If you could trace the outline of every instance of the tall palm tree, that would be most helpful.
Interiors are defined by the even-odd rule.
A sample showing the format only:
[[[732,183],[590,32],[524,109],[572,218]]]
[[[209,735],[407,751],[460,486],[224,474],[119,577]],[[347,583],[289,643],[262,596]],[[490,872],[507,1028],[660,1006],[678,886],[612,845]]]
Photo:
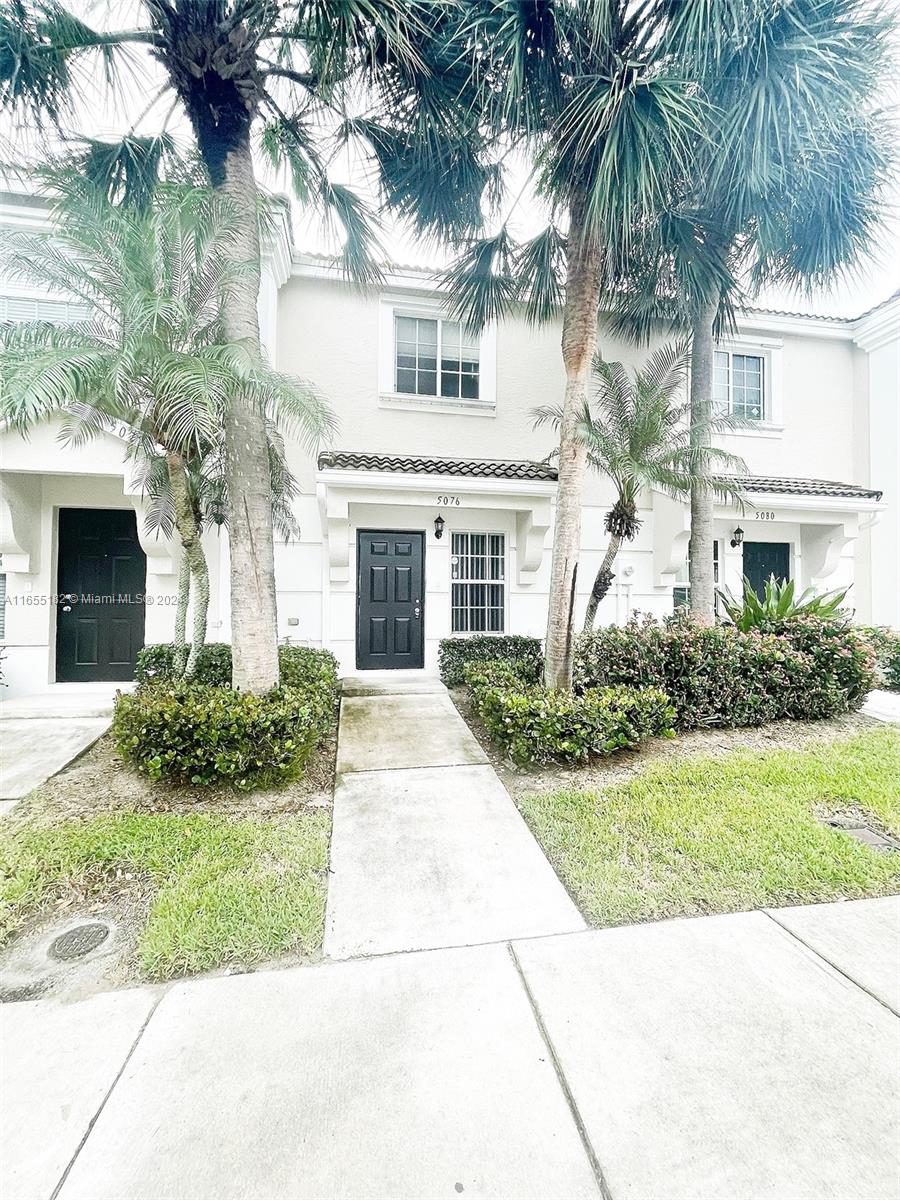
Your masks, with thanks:
[[[703,137],[703,110],[683,81],[670,70],[667,43],[668,4],[663,0],[594,0],[590,3],[556,0],[527,4],[474,0],[466,5],[457,35],[460,57],[469,56],[471,106],[483,114],[483,152],[493,156],[496,189],[503,191],[504,166],[523,154],[533,165],[537,191],[552,211],[552,223],[524,246],[513,244],[507,222],[492,236],[473,239],[446,276],[457,315],[475,328],[521,304],[529,320],[546,321],[562,310],[562,354],[567,383],[559,415],[559,471],[545,653],[545,682],[554,689],[571,687],[572,619],[580,541],[581,498],[589,451],[578,433],[596,347],[601,298],[616,263],[629,248],[634,227],[654,220],[689,157],[691,142]]]
[[[219,256],[218,247],[236,223],[231,201],[202,187],[169,185],[159,190],[148,209],[115,206],[74,171],[54,171],[44,175],[53,197],[51,228],[43,234],[11,232],[0,241],[0,261],[7,275],[42,286],[50,285],[82,301],[90,311],[89,319],[63,328],[40,322],[0,326],[0,418],[23,432],[51,413],[63,414],[63,436],[73,445],[104,430],[122,435],[150,500],[150,523],[167,534],[176,527],[184,549],[175,639],[183,644],[189,590],[194,589],[194,629],[186,673],[191,674],[205,635],[210,581],[201,539],[204,524],[228,512],[224,414],[240,395],[262,413],[266,443],[266,476],[279,526],[288,534],[294,529],[289,503],[297,488],[287,467],[279,423],[312,445],[330,432],[333,417],[312,386],[272,371],[243,346],[225,342],[223,312],[226,294],[242,278],[242,266]]]
[[[126,29],[115,25],[122,7],[113,0],[92,9],[100,23],[92,27],[59,0],[0,0],[0,108],[41,128],[58,128],[71,137],[86,95],[85,83],[116,83],[122,72],[144,69],[162,83],[148,88],[151,106],[174,92],[174,109],[187,115],[212,188],[230,200],[235,217],[218,253],[243,269],[240,286],[234,286],[222,313],[224,340],[242,349],[242,370],[261,371],[257,303],[260,278],[257,197],[252,150],[253,137],[275,161],[286,166],[299,198],[329,213],[344,232],[343,262],[359,279],[377,279],[377,239],[372,218],[361,195],[329,178],[328,165],[340,137],[370,138],[364,121],[344,121],[363,89],[390,111],[389,140],[368,141],[376,166],[389,160],[391,167],[382,177],[386,199],[402,208],[425,168],[443,174],[444,188],[430,187],[432,203],[424,218],[441,226],[477,215],[477,201],[454,205],[454,199],[486,180],[457,137],[459,118],[443,99],[444,73],[427,62],[422,49],[446,6],[407,0],[139,0],[139,23]],[[248,389],[230,394],[225,407],[226,472],[228,478],[234,680],[243,689],[264,691],[278,680],[273,543],[264,418]],[[91,171],[110,182],[126,173],[131,195],[145,195],[148,181],[134,182],[133,175],[158,167],[160,145],[153,139],[142,144],[132,131],[115,149],[92,143]],[[429,99],[428,117],[420,131],[421,110],[404,102],[411,95]],[[120,106],[134,93],[119,89]]]
[[[723,450],[695,442],[690,425],[690,401],[683,396],[688,363],[687,346],[682,343],[658,348],[643,366],[629,373],[621,363],[596,359],[593,366],[594,388],[577,416],[576,435],[585,447],[589,465],[612,481],[617,496],[603,523],[611,538],[594,580],[585,615],[583,630],[592,630],[599,607],[614,579],[612,567],[624,541],[633,541],[642,524],[637,514],[640,492],[654,487],[676,498],[690,496],[692,487],[700,481],[722,499],[741,501],[739,476],[747,471],[743,460]],[[535,410],[536,425],[550,424],[559,429],[563,413],[559,406],[543,406]],[[721,415],[710,419],[710,433],[734,426],[733,419]]]
[[[898,20],[885,8],[852,0],[778,0],[773,4],[674,5],[668,44],[687,78],[694,79],[709,103],[708,137],[696,139],[659,221],[643,225],[616,295],[619,328],[645,339],[661,325],[690,332],[692,341],[691,398],[694,439],[699,450],[711,434],[714,341],[732,325],[738,304],[765,284],[809,288],[826,284],[858,264],[872,250],[898,135],[878,105],[886,80],[886,58]],[[713,619],[712,495],[707,484],[699,480],[692,489],[691,608],[698,619]]]

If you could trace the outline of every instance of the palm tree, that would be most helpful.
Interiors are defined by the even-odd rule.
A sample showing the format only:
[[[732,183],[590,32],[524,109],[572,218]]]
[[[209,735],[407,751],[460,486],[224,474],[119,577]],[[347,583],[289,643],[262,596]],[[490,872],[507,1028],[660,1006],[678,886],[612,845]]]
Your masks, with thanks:
[[[174,92],[173,110],[187,115],[212,189],[230,200],[234,218],[217,250],[229,264],[241,265],[241,284],[233,287],[222,312],[223,335],[244,373],[262,372],[257,310],[260,275],[257,193],[251,149],[254,136],[274,161],[286,167],[299,198],[328,212],[344,232],[343,262],[359,279],[377,279],[377,241],[371,214],[361,196],[329,178],[328,166],[340,136],[369,137],[364,120],[346,124],[347,107],[359,99],[363,79],[372,98],[390,108],[392,141],[382,147],[368,139],[377,165],[380,153],[392,166],[382,177],[386,199],[402,208],[426,166],[444,173],[444,189],[431,186],[432,210],[416,209],[441,226],[472,215],[478,202],[454,207],[453,198],[486,181],[462,143],[446,155],[441,148],[451,106],[443,102],[444,73],[425,60],[424,51],[444,7],[414,0],[315,0],[140,0],[140,23],[132,27],[91,26],[58,0],[0,0],[0,107],[38,128],[58,129],[70,139],[85,81],[117,84],[123,71],[147,70],[149,98],[151,107]],[[278,681],[273,542],[264,417],[250,388],[229,393],[225,405],[225,467],[228,480],[234,682],[242,688],[262,692]],[[109,185],[126,178],[130,195],[147,195],[151,182],[140,176],[159,167],[159,140],[140,141],[133,127],[117,147],[91,143],[90,170]],[[409,94],[429,98],[423,155],[416,149],[421,111],[403,102]],[[116,22],[122,7],[111,0],[105,6],[109,21]],[[124,105],[129,93],[120,87],[117,100]]]
[[[683,5],[675,10],[668,43],[686,77],[694,79],[709,103],[708,136],[696,140],[659,222],[644,224],[617,295],[618,327],[645,340],[661,323],[676,331],[690,331],[692,341],[691,394],[693,436],[699,451],[711,434],[713,356],[716,338],[733,325],[735,310],[743,298],[767,284],[810,288],[825,284],[858,264],[870,251],[881,213],[883,189],[890,174],[896,135],[877,106],[884,83],[892,20],[887,9],[850,0],[781,0],[771,5]],[[698,480],[692,489],[691,608],[704,621],[713,619],[712,493],[706,481]]]
[[[521,304],[530,321],[546,321],[562,310],[562,353],[567,382],[559,416],[559,470],[545,654],[545,682],[552,688],[571,688],[572,615],[580,541],[581,497],[589,450],[579,433],[596,345],[601,298],[616,263],[629,247],[634,227],[654,221],[702,129],[703,111],[686,85],[668,69],[667,0],[598,0],[581,4],[568,0],[547,0],[539,5],[477,1],[467,5],[457,36],[460,56],[469,54],[471,107],[483,113],[483,153],[494,156],[495,188],[502,191],[504,166],[524,154],[532,163],[538,193],[548,204],[554,219],[543,232],[522,246],[513,244],[507,220],[495,235],[473,239],[446,276],[456,316],[475,328]]]
[[[51,229],[44,234],[9,233],[0,244],[0,261],[9,276],[57,289],[82,301],[92,314],[86,321],[64,327],[38,322],[0,327],[0,417],[24,433],[50,413],[63,414],[63,436],[73,445],[106,430],[122,435],[150,501],[150,525],[168,535],[176,527],[184,549],[175,638],[183,646],[189,591],[195,596],[192,650],[184,670],[191,675],[205,635],[210,582],[201,537],[204,525],[228,512],[224,414],[239,395],[249,400],[263,416],[266,445],[266,475],[280,529],[289,534],[295,527],[289,504],[297,488],[287,467],[279,422],[311,445],[330,432],[333,418],[312,386],[270,370],[243,346],[224,342],[224,297],[241,275],[239,266],[220,257],[217,249],[236,222],[230,201],[204,187],[166,185],[148,209],[115,206],[76,173],[56,170],[44,176],[54,198]]]
[[[722,499],[741,501],[739,476],[747,470],[742,460],[724,450],[697,444],[690,434],[690,403],[683,395],[688,362],[687,346],[683,343],[658,348],[641,368],[629,373],[621,363],[595,359],[593,397],[585,403],[577,418],[577,436],[586,448],[589,465],[612,480],[617,496],[605,519],[605,527],[611,538],[593,584],[582,628],[592,630],[598,609],[614,578],[612,568],[623,542],[633,540],[642,526],[636,510],[641,491],[653,487],[677,498],[691,495],[692,487],[700,481]],[[558,429],[562,416],[560,406],[536,408],[536,426],[549,423]],[[725,415],[712,418],[710,433],[734,426],[734,421]]]

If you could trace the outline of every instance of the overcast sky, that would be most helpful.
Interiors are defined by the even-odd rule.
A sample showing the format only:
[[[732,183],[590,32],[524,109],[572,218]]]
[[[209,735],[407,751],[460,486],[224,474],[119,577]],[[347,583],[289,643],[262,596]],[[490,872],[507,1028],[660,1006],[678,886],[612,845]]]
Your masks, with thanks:
[[[800,294],[781,291],[767,291],[754,301],[759,306],[852,318],[881,302],[900,289],[900,170],[887,202],[889,212],[872,257],[854,277],[842,281],[827,293],[820,293],[810,298]],[[128,82],[125,100],[112,109],[106,103],[102,77],[83,79],[84,102],[77,123],[81,130],[99,137],[121,133],[136,116],[147,111],[138,128],[143,134],[158,131],[171,104],[171,95],[147,107],[158,86],[143,69]],[[387,218],[382,239],[387,255],[394,261],[433,268],[447,260],[447,254],[432,245],[423,245],[397,222]],[[303,213],[294,203],[295,249],[331,253],[336,247],[320,224]],[[510,219],[511,231],[518,237],[533,235],[546,222],[546,216],[526,188]],[[366,164],[347,150],[333,164],[334,180],[366,188]],[[92,23],[101,24],[108,11],[106,0],[76,0],[70,5]],[[120,27],[132,24],[141,7],[131,0],[121,0],[114,21]],[[894,50],[896,76],[884,103],[896,109],[900,95],[900,40]],[[259,164],[259,178],[275,190],[287,190],[286,181],[275,178],[264,163]],[[31,141],[26,131],[5,128],[4,133],[13,134],[12,145],[22,145]],[[176,135],[187,143],[191,133],[185,121],[169,125]],[[0,141],[5,157],[9,153],[5,136]],[[900,0],[887,0],[899,13]],[[528,176],[524,167],[520,172],[523,182]]]

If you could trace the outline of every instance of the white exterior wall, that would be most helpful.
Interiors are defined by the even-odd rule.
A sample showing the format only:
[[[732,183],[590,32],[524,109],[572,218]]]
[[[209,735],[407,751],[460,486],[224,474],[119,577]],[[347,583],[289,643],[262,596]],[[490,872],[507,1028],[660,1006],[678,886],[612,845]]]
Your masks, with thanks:
[[[715,513],[723,584],[739,590],[743,557],[728,544],[739,523],[747,541],[789,542],[792,573],[802,585],[822,589],[855,584],[852,599],[861,618],[900,626],[900,300],[855,323],[752,313],[742,322],[735,348],[764,354],[771,407],[765,422],[726,439],[755,475],[835,480],[884,490],[886,504],[777,495],[759,497],[742,513],[721,506]],[[468,409],[411,404],[390,396],[392,304],[428,315],[438,303],[422,279],[394,278],[382,293],[360,293],[314,262],[290,266],[281,240],[266,260],[259,310],[263,343],[278,369],[311,379],[328,398],[340,422],[334,446],[349,451],[418,456],[541,460],[555,447],[553,431],[532,429],[532,408],[561,400],[564,382],[558,322],[536,329],[512,319],[487,332],[482,352],[482,394],[493,397],[494,408]],[[346,489],[341,472],[318,472],[314,459],[293,444],[288,455],[303,492],[296,505],[301,536],[287,545],[275,543],[279,637],[334,649],[346,671],[355,667],[356,542],[359,529],[425,530],[425,666],[434,670],[439,639],[450,634],[450,548],[453,529],[504,533],[506,540],[506,631],[540,636],[544,633],[552,540],[552,484],[492,480],[362,478]],[[0,542],[8,584],[6,672],[11,691],[32,690],[54,679],[55,615],[52,605],[30,604],[21,597],[55,593],[56,514],[60,506],[135,507],[148,559],[146,641],[171,639],[180,548],[148,540],[119,444],[109,437],[76,451],[61,446],[50,424],[25,441],[9,433],[0,434],[8,506]],[[686,505],[651,494],[642,498],[640,533],[619,555],[614,583],[599,612],[602,623],[623,621],[636,610],[664,615],[672,610],[672,587],[686,559],[689,524]],[[603,521],[613,495],[608,482],[590,473],[585,491],[575,622],[580,624],[594,575],[608,544]],[[229,640],[227,534],[215,529],[205,536],[211,576],[209,640]],[[648,353],[600,332],[603,356],[636,366]],[[447,523],[442,541],[434,537],[434,519],[440,511]],[[441,504],[448,493],[460,502]]]

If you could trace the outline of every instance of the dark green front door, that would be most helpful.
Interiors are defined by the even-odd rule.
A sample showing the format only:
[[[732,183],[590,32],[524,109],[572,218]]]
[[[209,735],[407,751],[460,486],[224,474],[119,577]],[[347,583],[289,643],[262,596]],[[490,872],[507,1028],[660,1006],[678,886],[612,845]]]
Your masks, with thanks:
[[[743,570],[757,595],[762,599],[766,583],[773,574],[778,581],[786,581],[790,576],[790,543],[772,542],[744,542],[743,544]]]
[[[57,677],[58,682],[121,681],[133,679],[137,653],[144,641],[146,558],[138,540],[134,510],[60,509],[58,528]]]
[[[358,669],[388,669],[421,668],[424,664],[424,534],[420,532],[360,531],[358,535],[357,576],[357,618],[356,661]]]

